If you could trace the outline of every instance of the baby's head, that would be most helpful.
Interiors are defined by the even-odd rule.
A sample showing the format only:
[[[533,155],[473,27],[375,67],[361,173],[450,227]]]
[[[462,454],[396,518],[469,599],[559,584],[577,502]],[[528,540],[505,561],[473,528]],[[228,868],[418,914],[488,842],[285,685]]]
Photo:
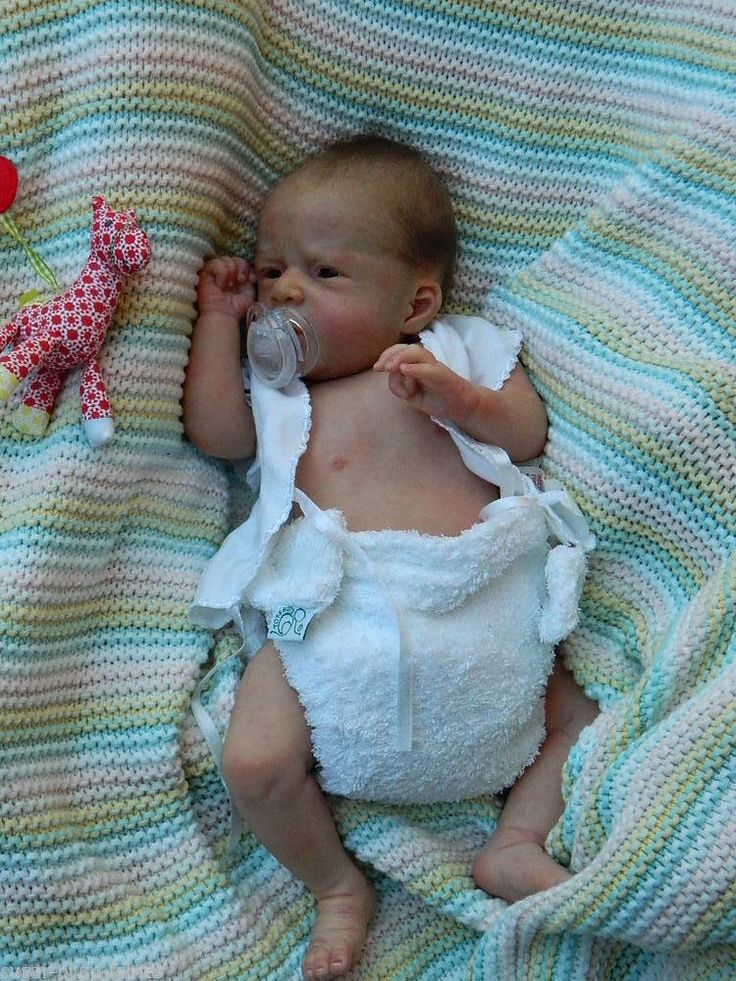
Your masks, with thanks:
[[[300,175],[331,183],[334,190],[343,187],[351,195],[354,211],[363,213],[363,220],[369,223],[387,218],[385,247],[410,266],[436,277],[442,289],[443,296],[447,297],[452,286],[457,252],[457,232],[451,200],[444,183],[422,154],[412,146],[372,134],[364,134],[337,141],[303,163],[292,176]],[[381,213],[374,211],[372,191],[376,191],[382,204]]]
[[[309,159],[274,188],[262,209],[256,246],[256,265],[259,299],[267,304],[296,306],[312,321],[320,337],[321,367],[311,378],[336,377],[369,368],[384,348],[423,329],[435,316],[452,283],[456,254],[456,228],[449,196],[440,178],[415,148],[369,134],[340,141]]]

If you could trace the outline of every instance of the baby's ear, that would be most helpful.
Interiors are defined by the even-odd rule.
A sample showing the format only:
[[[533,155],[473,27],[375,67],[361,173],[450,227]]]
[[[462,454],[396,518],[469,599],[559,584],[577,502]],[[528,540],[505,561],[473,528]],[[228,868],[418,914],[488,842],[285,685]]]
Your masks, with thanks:
[[[415,294],[412,304],[412,310],[408,318],[404,320],[403,330],[404,334],[417,334],[427,326],[435,317],[441,307],[442,299],[442,289],[437,281],[430,278],[419,280],[416,286]]]

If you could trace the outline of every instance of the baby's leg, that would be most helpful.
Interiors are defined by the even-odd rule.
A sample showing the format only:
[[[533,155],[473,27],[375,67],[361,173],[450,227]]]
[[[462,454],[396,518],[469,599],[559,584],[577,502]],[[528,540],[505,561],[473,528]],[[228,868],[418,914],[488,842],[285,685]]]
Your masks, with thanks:
[[[345,974],[362,950],[368,923],[376,905],[374,891],[343,848],[324,797],[312,773],[313,761],[309,729],[297,696],[284,677],[280,658],[274,646],[268,642],[250,662],[241,681],[223,752],[223,772],[235,804],[251,830],[282,864],[304,882],[317,899],[317,919],[303,966],[304,978],[332,978]]]
[[[494,834],[476,858],[473,868],[473,876],[477,885],[489,893],[513,902],[558,884],[570,878],[571,874],[548,855],[544,847],[547,836],[564,809],[561,787],[562,770],[567,757],[581,730],[598,715],[597,706],[578,688],[569,672],[558,663],[551,677],[546,698],[546,716],[547,736],[536,760],[524,773],[510,791]]]

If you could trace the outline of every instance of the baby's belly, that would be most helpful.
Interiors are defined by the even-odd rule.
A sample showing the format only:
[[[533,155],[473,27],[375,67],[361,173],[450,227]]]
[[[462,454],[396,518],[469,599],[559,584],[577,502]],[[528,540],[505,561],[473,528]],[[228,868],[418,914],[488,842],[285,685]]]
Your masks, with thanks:
[[[298,465],[295,484],[322,508],[336,508],[344,514],[349,530],[413,529],[428,535],[456,535],[476,523],[482,507],[499,496],[497,488],[468,471],[448,433],[423,414],[381,389],[385,379],[374,375],[377,391],[369,384],[367,393],[361,384],[328,388],[327,383],[312,387],[312,427],[309,444]],[[353,396],[347,402],[341,396]]]

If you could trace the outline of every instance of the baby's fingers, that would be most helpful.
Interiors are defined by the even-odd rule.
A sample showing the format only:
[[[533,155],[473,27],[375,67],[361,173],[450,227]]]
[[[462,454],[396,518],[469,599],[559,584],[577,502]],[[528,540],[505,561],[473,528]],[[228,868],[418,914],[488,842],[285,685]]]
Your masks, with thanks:
[[[446,367],[433,359],[430,363],[402,361],[396,368],[406,379],[414,381],[416,387],[424,387],[439,390],[445,387],[447,372]]]
[[[374,364],[374,370],[379,372],[384,371],[389,371],[393,370],[400,359],[401,354],[408,346],[404,344],[395,344],[384,350]]]
[[[388,376],[388,383],[389,389],[394,395],[403,400],[410,401],[416,397],[419,389],[415,380],[398,371],[391,371]]]
[[[391,346],[382,353],[374,366],[375,371],[395,371],[402,365],[406,363],[431,363],[435,360],[432,354],[419,344],[397,344]]]
[[[430,415],[451,418],[460,425],[474,411],[477,401],[477,388],[443,364],[436,361],[430,364],[402,364],[399,370],[406,380],[416,384],[416,396],[414,400],[415,406]]]
[[[250,281],[250,267],[247,261],[239,257],[219,257],[206,262],[200,275],[204,280],[208,280],[221,290],[231,290]]]

